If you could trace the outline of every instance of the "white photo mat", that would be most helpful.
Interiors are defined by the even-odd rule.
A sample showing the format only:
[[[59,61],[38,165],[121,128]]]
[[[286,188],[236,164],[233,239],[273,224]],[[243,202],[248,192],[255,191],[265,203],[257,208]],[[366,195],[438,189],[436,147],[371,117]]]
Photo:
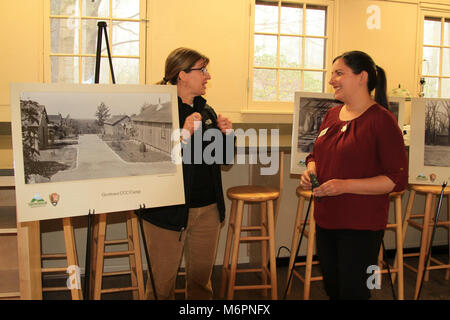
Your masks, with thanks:
[[[409,159],[409,184],[442,185],[444,181],[450,182],[450,144],[448,140],[449,121],[448,117],[450,105],[450,99],[426,98],[413,98],[411,106],[411,133]],[[440,119],[431,122],[436,123],[440,122],[440,127],[435,135],[438,140],[432,143],[425,141],[426,130],[426,117],[427,109],[433,106],[436,106],[436,114]]]
[[[96,214],[110,212],[117,212],[137,209],[141,206],[148,208],[180,204],[184,203],[184,189],[181,163],[173,163],[173,156],[181,154],[178,141],[170,142],[172,135],[164,134],[164,139],[168,139],[172,150],[169,156],[165,150],[163,161],[149,163],[122,159],[101,138],[102,134],[88,134],[80,129],[76,135],[72,134],[73,146],[77,153],[74,167],[60,170],[79,174],[53,181],[55,174],[49,178],[34,179],[27,174],[27,182],[25,178],[24,151],[24,143],[22,137],[22,129],[27,130],[26,121],[22,121],[21,100],[39,105],[40,110],[47,108],[52,115],[59,114],[77,124],[77,117],[85,117],[83,111],[88,110],[93,120],[100,101],[105,103],[110,110],[110,115],[128,115],[129,120],[143,114],[147,107],[164,100],[164,107],[172,109],[168,113],[171,129],[166,125],[166,131],[177,132],[179,123],[177,92],[175,86],[113,85],[32,84],[11,84],[11,115],[17,210],[17,218],[19,222],[85,215],[94,209]],[[102,151],[109,152],[106,161],[94,164],[94,160],[88,160],[87,165],[81,165],[81,151],[95,159]],[[50,151],[50,162],[55,172],[57,166],[53,165],[59,160],[57,151]],[[133,130],[133,138],[137,136],[137,129],[132,128],[133,121],[126,125],[122,124],[121,130]],[[85,141],[87,137],[97,143],[92,150],[86,148]],[[55,143],[54,133],[51,143],[48,137],[44,139],[50,146]],[[49,154],[50,147],[42,148],[41,154]],[[114,160],[117,164],[117,168],[111,168],[109,160]],[[162,153],[157,149],[153,154]],[[151,151],[149,146],[145,151]]]

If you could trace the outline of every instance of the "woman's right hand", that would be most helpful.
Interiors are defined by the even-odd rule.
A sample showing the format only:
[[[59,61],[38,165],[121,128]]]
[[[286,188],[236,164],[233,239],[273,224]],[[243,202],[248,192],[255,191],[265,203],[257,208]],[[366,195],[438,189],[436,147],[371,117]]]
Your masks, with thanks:
[[[201,122],[202,118],[201,114],[197,112],[194,112],[186,118],[183,127],[183,129],[189,132],[190,136],[192,136],[195,130],[196,130],[201,126]],[[182,137],[185,138],[187,137]]]
[[[306,190],[310,190],[312,187],[311,181],[310,179],[310,175],[312,172],[315,176],[316,175],[316,171],[315,162],[309,162],[307,166],[307,169],[302,173],[301,178],[300,184],[302,188]]]

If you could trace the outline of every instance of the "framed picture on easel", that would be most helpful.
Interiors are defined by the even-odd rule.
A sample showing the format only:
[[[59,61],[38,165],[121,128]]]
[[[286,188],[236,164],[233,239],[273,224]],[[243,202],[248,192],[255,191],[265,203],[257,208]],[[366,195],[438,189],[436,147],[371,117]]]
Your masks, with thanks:
[[[291,154],[291,174],[301,174],[306,169],[305,160],[306,156],[313,150],[313,146],[318,134],[319,129],[323,118],[329,109],[335,106],[343,104],[342,102],[335,100],[333,93],[295,92],[294,112],[292,133]]]
[[[314,143],[317,137],[320,126],[323,118],[330,108],[344,104],[334,99],[334,95],[329,93],[295,92],[295,99],[292,135],[291,154],[291,174],[301,174],[306,168],[305,160],[308,154],[312,152]],[[404,98],[398,97],[389,97],[390,109],[397,119],[400,129],[403,129],[405,114],[405,102]]]
[[[442,185],[443,181],[450,181],[450,131],[449,127],[450,119],[450,99],[426,98],[413,98],[411,108],[411,134],[410,145],[409,168],[409,183],[414,184]]]
[[[174,132],[178,131],[178,114],[176,86],[106,85],[32,84],[12,84],[11,89],[11,113],[18,222],[86,215],[91,208],[98,213],[113,212],[138,209],[142,204],[147,208],[185,203],[181,163],[172,160],[180,153],[179,141],[172,141]]]

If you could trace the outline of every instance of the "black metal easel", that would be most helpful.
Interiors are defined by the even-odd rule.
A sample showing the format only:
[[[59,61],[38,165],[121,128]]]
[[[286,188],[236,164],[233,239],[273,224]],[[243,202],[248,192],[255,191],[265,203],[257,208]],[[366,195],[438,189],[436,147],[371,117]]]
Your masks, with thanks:
[[[107,50],[112,82],[115,85],[115,79],[111,55],[107,33],[107,24],[103,21],[99,21],[98,24],[97,50],[96,55],[95,78],[95,83],[98,84],[100,76],[101,55],[102,41],[102,35],[104,32]],[[91,215],[91,210],[89,210],[88,219],[87,241],[86,252],[85,281],[84,299],[89,299],[90,283],[90,274],[91,276],[90,267],[91,246],[92,238],[92,231],[93,219],[95,211],[93,211]],[[143,227],[142,216],[142,212],[146,205],[140,205],[137,214],[139,220],[141,233],[143,241],[145,253],[147,261],[149,274],[155,299],[157,301],[157,296],[152,269]]]
[[[95,83],[98,84],[100,76],[101,56],[102,41],[102,37],[103,31],[105,35],[105,39],[108,55],[110,70],[112,79],[112,83],[115,84],[115,79],[111,55],[107,33],[107,24],[103,21],[99,21],[97,25],[98,25],[97,50],[96,55],[95,78]],[[83,296],[85,300],[89,299],[90,295],[90,287],[91,265],[90,256],[91,258],[92,227],[95,211],[94,209],[92,213],[90,209],[88,214],[87,237],[86,253],[85,276],[85,282]]]
[[[137,214],[139,222],[141,232],[143,239],[143,243],[146,257],[147,261],[147,265],[150,279],[152,287],[155,300],[158,300],[157,295],[156,289],[154,281],[154,277],[152,271],[151,263],[147,246],[147,244],[144,231],[142,217],[142,213],[145,208],[145,205],[140,205],[139,210],[137,210]]]
[[[90,269],[91,261],[90,262],[91,255],[91,248],[92,234],[92,230],[93,218],[95,214],[95,209],[94,211],[93,209],[91,214],[91,210],[89,210],[88,215],[87,235],[86,254],[85,271],[84,288],[83,297],[84,301],[89,299],[90,291],[90,285],[91,267]]]
[[[308,205],[307,211],[305,215],[305,218],[303,226],[299,240],[292,267],[289,271],[290,272],[288,280],[285,291],[283,296],[283,300],[285,300],[286,299],[290,284],[292,280],[293,272],[295,268],[295,261],[299,253],[301,244],[305,229],[308,219],[312,201],[313,201],[314,196],[311,194]]]
[[[107,30],[107,26],[106,22],[102,21],[98,21],[98,27],[97,48],[96,55],[95,78],[95,83],[98,84],[99,82],[100,72],[101,58],[102,38],[102,34],[104,33],[109,62],[110,69],[112,81],[113,84],[115,84],[115,79],[112,61],[110,48],[108,39]]]

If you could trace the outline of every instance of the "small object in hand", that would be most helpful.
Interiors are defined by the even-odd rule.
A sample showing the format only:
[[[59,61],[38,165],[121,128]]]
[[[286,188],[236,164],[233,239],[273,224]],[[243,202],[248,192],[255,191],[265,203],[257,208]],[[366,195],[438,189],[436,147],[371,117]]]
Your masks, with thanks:
[[[316,176],[312,173],[310,173],[310,178],[312,186],[313,189],[319,187],[320,185],[318,181]],[[322,201],[320,197],[315,197],[318,202]]]

